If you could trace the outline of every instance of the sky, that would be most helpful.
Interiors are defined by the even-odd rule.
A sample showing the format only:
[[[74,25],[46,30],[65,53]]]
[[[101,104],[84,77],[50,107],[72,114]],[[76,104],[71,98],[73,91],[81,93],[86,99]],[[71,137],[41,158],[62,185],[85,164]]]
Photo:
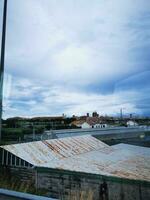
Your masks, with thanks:
[[[124,115],[131,113],[138,115],[150,116],[150,30],[150,0],[144,0],[65,0],[8,0],[8,7],[7,30],[4,88],[4,98],[3,117],[23,116],[27,117],[40,116],[51,116],[64,114],[68,116],[85,114],[89,112],[97,111],[101,115],[117,115],[122,107]],[[0,0],[0,29],[2,26],[2,10],[4,0]]]

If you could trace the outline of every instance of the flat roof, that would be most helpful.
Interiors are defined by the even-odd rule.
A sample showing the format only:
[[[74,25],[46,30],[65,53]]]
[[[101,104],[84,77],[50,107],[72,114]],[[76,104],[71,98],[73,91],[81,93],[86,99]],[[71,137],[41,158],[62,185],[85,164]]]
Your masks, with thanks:
[[[23,159],[37,167],[42,167],[80,172],[102,175],[111,176],[128,179],[146,181],[150,182],[150,149],[145,147],[141,147],[132,145],[122,144],[111,146],[109,146],[97,139],[89,135],[87,136],[82,136],[72,137],[50,140],[12,145],[1,146],[0,147]]]

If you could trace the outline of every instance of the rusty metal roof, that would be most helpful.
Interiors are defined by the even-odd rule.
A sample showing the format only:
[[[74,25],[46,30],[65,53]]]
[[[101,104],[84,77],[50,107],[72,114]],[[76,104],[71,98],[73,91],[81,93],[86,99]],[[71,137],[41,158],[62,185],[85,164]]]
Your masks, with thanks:
[[[129,179],[136,180],[141,180],[150,182],[150,149],[148,148],[137,147],[133,145],[125,145],[124,144],[117,146],[117,145],[111,148],[105,147],[102,149],[85,153],[77,156],[66,159],[63,159],[61,163],[56,161],[52,164],[57,168],[79,172],[91,173],[95,174],[99,174],[103,175]],[[49,162],[45,165],[48,167],[51,167]]]
[[[3,146],[1,147],[19,157],[34,165],[34,166],[43,167],[62,169],[72,171],[90,173],[111,176],[130,179],[139,180],[150,181],[150,149],[148,148],[131,145],[122,144],[111,146],[111,147],[100,141],[91,136],[79,136],[77,137],[72,137],[50,140],[20,144]]]
[[[49,140],[45,140],[41,141],[33,142],[18,144],[1,146],[3,148],[8,151],[26,161],[36,166],[56,160],[60,160],[66,158],[81,154],[91,151],[100,149],[104,147],[109,147],[106,144],[89,135],[85,136],[71,137],[66,138]]]

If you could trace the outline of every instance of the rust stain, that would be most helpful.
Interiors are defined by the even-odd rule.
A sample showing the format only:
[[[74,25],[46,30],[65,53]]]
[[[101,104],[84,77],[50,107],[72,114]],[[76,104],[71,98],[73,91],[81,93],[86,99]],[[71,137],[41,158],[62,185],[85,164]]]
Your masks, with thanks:
[[[132,147],[132,151],[130,151],[131,147],[125,146],[124,145],[122,150],[114,147],[111,147],[98,140],[91,136],[79,136],[77,137],[73,137],[58,139],[40,141],[20,144],[3,146],[1,147],[15,155],[32,164],[36,166],[41,166],[62,169],[66,169],[91,173],[104,174],[111,175],[124,178],[134,179],[149,180],[150,168],[150,160],[149,153],[148,149],[140,150],[135,147]]]
[[[53,145],[49,143],[46,141],[41,141],[49,148],[59,156],[62,156],[60,157],[67,158],[62,154],[61,154],[56,145]]]
[[[125,177],[131,177],[132,176],[133,178],[133,174],[128,172],[116,170],[114,171],[111,172],[111,173],[118,176]]]

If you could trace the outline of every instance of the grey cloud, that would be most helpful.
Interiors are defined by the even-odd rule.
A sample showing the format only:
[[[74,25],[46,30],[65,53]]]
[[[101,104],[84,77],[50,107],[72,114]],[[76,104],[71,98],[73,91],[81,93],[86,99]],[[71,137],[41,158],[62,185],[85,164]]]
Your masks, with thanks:
[[[36,113],[42,113],[43,106],[43,113],[48,113],[48,108],[54,113],[59,113],[63,110],[69,113],[82,111],[86,113],[86,106],[93,110],[105,105],[101,100],[107,101],[107,105],[112,114],[115,110],[114,104],[118,105],[116,109],[118,109],[119,105],[125,104],[130,109],[140,112],[140,103],[145,95],[145,90],[140,89],[146,85],[149,89],[148,76],[142,76],[142,72],[149,70],[150,61],[149,56],[150,45],[149,34],[150,5],[149,1],[133,1],[129,0],[125,1],[114,0],[110,1],[101,1],[97,0],[91,1],[72,1],[65,0],[61,1],[37,0],[14,0],[9,2],[9,7],[7,37],[6,72],[14,76],[12,81],[14,86],[14,95],[9,98],[7,103],[8,107],[14,103],[16,108],[12,113],[16,112],[18,101],[18,107],[22,110],[21,106],[23,102],[27,106],[27,102],[30,101],[30,109]],[[31,85],[25,83],[22,85],[23,79],[30,79]],[[115,96],[113,104],[108,98],[114,96]],[[20,83],[16,82],[19,77],[21,77]],[[134,77],[141,73],[139,79]],[[39,106],[35,109],[34,102]],[[77,101],[77,96],[83,100]],[[135,97],[139,99],[140,102],[136,102]],[[2,1],[0,1],[0,10],[2,6]],[[42,86],[37,89],[34,86]],[[89,99],[89,94],[93,97]],[[71,98],[66,96],[70,94]],[[62,87],[63,95],[60,88]],[[96,100],[97,104],[93,105]],[[90,103],[88,105],[87,98]],[[55,105],[52,109],[51,105]],[[132,103],[130,100],[132,96]]]

